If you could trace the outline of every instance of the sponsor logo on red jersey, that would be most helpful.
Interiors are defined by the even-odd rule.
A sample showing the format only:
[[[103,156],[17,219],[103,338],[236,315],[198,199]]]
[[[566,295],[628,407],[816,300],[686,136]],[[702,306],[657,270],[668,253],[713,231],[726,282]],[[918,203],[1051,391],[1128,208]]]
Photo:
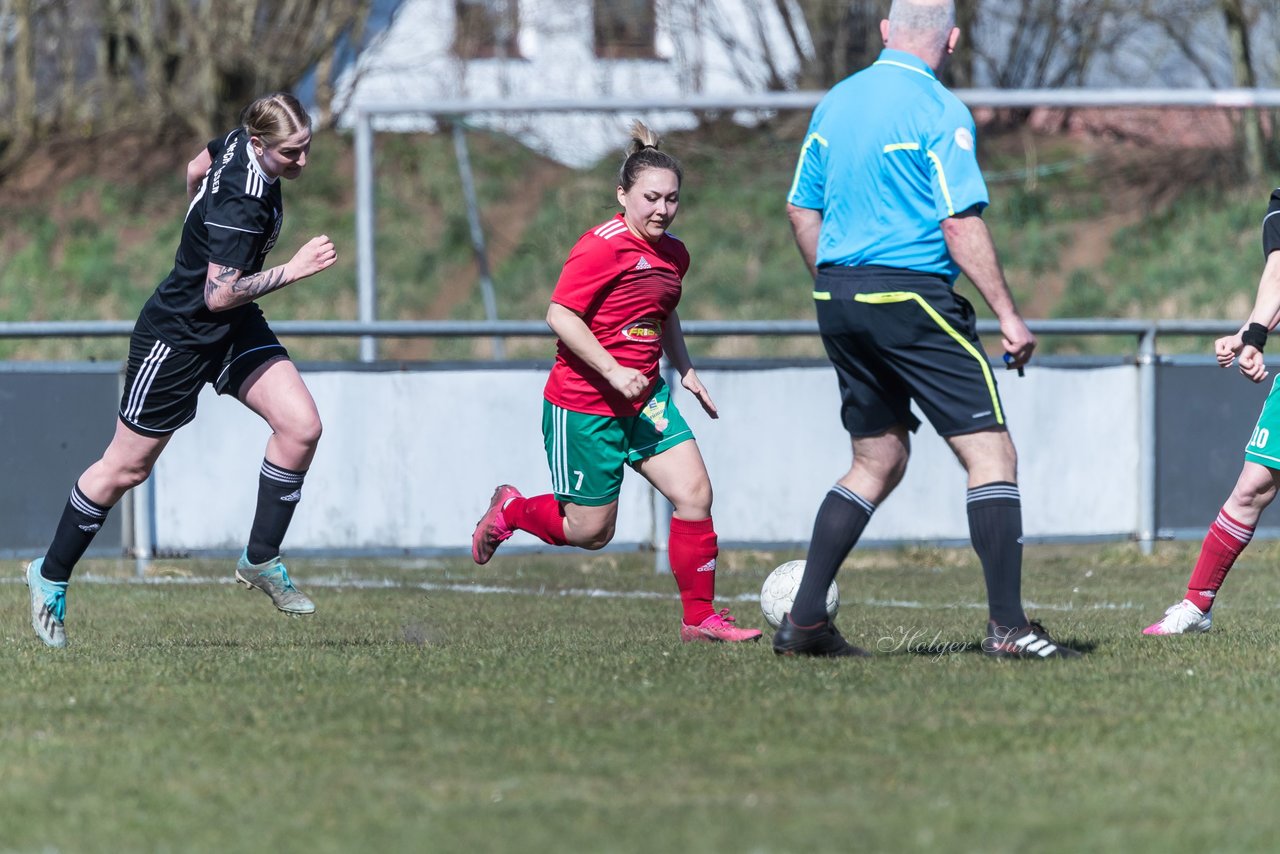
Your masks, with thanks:
[[[660,338],[662,334],[662,326],[659,320],[651,318],[646,318],[629,324],[621,329],[621,335],[629,340],[638,341],[652,341]]]

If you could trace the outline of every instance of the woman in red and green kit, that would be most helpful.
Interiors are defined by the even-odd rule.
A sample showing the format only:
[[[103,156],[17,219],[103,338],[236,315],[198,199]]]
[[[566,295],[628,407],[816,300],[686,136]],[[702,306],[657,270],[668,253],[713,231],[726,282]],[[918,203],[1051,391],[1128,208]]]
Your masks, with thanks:
[[[690,256],[683,243],[666,231],[678,211],[682,170],[677,160],[659,149],[659,137],[636,121],[627,157],[618,174],[617,198],[624,211],[585,233],[570,253],[552,296],[546,322],[558,336],[557,357],[544,391],[543,432],[554,492],[526,498],[513,485],[499,485],[473,534],[473,559],[483,565],[515,530],[523,530],[553,545],[600,549],[613,539],[625,464],[639,472],[674,506],[668,553],[683,605],[682,641],[754,641],[762,632],[735,626],[732,614],[713,605],[718,545],[711,514],[712,486],[696,441],[660,375],[659,362],[664,352],[685,387],[712,418],[718,417],[715,405],[693,369],[676,312]]]

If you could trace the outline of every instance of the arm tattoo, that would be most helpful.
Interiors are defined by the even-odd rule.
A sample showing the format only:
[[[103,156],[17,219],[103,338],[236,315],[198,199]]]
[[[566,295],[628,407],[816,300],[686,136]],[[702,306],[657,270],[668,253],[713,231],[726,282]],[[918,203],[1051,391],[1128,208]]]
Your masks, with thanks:
[[[247,294],[251,299],[278,289],[285,284],[283,267],[277,267],[269,270],[238,278],[231,285],[232,292],[236,294]]]
[[[206,302],[219,290],[225,288],[229,291],[230,301],[237,306],[287,285],[283,265],[269,270],[241,277],[241,271],[233,267],[221,266],[213,277],[206,279]]]

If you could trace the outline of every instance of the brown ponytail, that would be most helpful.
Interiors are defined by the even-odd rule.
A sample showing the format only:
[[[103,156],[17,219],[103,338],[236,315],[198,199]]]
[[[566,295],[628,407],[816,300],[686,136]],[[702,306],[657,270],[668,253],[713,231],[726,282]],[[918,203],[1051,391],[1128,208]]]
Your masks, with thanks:
[[[678,185],[682,183],[683,171],[679,161],[675,158],[659,149],[660,137],[642,122],[637,120],[632,122],[630,129],[631,139],[627,147],[627,155],[619,171],[617,183],[625,191],[629,191],[642,171],[653,168],[670,170],[676,175]]]

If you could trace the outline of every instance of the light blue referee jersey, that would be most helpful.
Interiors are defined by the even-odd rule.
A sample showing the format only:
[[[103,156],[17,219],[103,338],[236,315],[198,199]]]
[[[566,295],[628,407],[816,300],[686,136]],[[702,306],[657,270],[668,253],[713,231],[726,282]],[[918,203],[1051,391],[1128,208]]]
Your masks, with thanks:
[[[817,255],[817,265],[878,265],[942,275],[952,282],[959,272],[947,249],[940,226],[941,220],[974,207],[984,208],[989,196],[976,159],[974,121],[968,108],[939,82],[930,66],[912,54],[886,48],[875,63],[832,87],[815,109],[799,158],[788,200],[794,206],[823,211]]]

